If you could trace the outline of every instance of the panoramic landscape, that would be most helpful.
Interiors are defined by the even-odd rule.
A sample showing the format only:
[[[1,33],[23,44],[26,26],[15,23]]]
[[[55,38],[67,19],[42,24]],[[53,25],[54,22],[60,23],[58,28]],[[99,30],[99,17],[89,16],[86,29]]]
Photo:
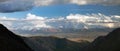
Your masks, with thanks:
[[[120,51],[120,8],[120,1],[118,0],[0,0],[0,51]]]

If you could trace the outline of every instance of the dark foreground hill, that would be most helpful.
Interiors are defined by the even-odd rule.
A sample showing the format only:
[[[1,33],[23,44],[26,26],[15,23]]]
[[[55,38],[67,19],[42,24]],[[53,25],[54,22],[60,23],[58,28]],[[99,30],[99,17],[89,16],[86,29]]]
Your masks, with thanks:
[[[111,32],[106,36],[101,36],[94,40],[92,43],[85,47],[83,51],[120,51],[120,28],[118,28],[116,29]]]
[[[24,38],[24,39],[27,43],[29,46],[34,47],[32,48],[36,51],[41,51],[39,50],[46,51],[81,51],[81,48],[89,44],[89,42],[87,41],[83,41],[80,43],[68,40],[69,39],[64,38],[60,38],[51,36],[47,37],[35,36],[34,37]]]
[[[28,47],[21,37],[16,35],[10,31],[5,27],[1,24],[0,25],[0,51],[32,51],[30,47]]]

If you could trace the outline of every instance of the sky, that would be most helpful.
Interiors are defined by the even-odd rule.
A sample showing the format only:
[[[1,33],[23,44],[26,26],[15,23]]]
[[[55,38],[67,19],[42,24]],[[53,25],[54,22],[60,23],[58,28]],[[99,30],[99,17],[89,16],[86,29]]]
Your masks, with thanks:
[[[15,12],[17,11],[13,12],[15,11],[11,12],[6,12],[5,10],[6,13],[1,12],[0,14],[1,18],[3,16],[9,17],[20,18],[25,18],[28,13],[30,13],[34,14],[38,16],[48,17],[52,18],[50,17],[58,17],[63,16],[64,17],[69,15],[70,14],[84,14],[82,15],[91,14],[96,14],[100,13],[106,15],[120,15],[120,11],[117,11],[120,9],[120,5],[113,5],[115,6],[111,5],[108,6],[104,5],[98,5],[94,4],[96,5],[92,4],[94,5],[90,4],[88,5],[84,5],[70,4],[56,4],[58,5],[54,5],[44,6],[34,7],[29,10],[21,11],[19,11]],[[11,6],[6,6],[9,7]]]
[[[4,24],[6,26],[10,29],[12,30],[21,29],[27,30],[45,28],[72,28],[70,27],[77,29],[85,28],[89,29],[87,28],[106,27],[112,28],[114,27],[118,27],[120,26],[119,24],[115,25],[117,21],[118,24],[120,22],[119,18],[120,20],[120,0],[0,0],[0,23]]]

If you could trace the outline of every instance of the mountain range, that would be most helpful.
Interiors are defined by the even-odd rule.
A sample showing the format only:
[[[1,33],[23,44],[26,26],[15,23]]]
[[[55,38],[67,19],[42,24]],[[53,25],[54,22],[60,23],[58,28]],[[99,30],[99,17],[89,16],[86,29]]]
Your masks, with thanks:
[[[1,38],[0,43],[0,51],[120,51],[120,46],[119,48],[120,44],[120,28],[118,28],[112,31],[107,35],[103,36],[100,36],[97,38],[92,42],[91,43],[87,41],[84,41],[84,40],[80,42],[76,42],[69,40],[65,38],[60,38],[52,36],[46,37],[38,36],[24,37],[17,35],[14,33],[10,31],[4,26],[1,24],[0,25],[0,34],[1,32],[0,36],[0,40]]]
[[[1,32],[0,36],[0,40],[1,38],[0,43],[0,51],[79,51],[81,47],[82,48],[84,46],[85,46],[90,42],[84,41],[80,43],[68,40],[69,39],[64,38],[52,37],[53,36],[49,37],[43,37],[39,36],[35,37],[37,36],[33,37],[35,36],[29,37],[24,37],[17,35],[14,33],[10,31],[4,26],[1,24],[0,25],[0,34]]]

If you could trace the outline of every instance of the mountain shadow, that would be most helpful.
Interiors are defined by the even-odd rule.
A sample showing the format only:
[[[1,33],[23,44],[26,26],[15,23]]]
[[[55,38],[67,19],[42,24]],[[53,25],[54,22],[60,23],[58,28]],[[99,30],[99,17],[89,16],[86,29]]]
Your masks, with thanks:
[[[82,51],[120,51],[120,28],[118,28],[114,30],[107,35],[105,36],[101,36],[95,39],[92,43],[85,47],[84,47]]]
[[[71,41],[65,38],[60,38],[52,36],[47,37],[35,36],[33,37],[28,37],[33,40],[34,40],[35,43],[35,41],[39,43],[37,44],[41,46],[37,47],[40,49],[39,47],[40,47],[43,46],[41,47],[48,49],[45,51],[81,51],[81,48],[89,44],[89,42],[87,41],[83,41],[79,43],[80,42],[77,42]],[[36,51],[38,51],[37,49]]]
[[[32,49],[28,46],[27,45],[24,41],[20,36],[16,35],[12,32],[7,29],[6,27],[1,24],[0,25],[0,51],[32,51]]]
[[[45,37],[41,36],[34,36],[30,37],[25,37],[23,38],[24,40],[27,44],[28,46],[29,44],[29,48],[30,47],[35,51],[81,51],[82,47],[86,46],[90,43],[89,42],[85,40],[84,42],[84,40],[80,42],[76,42],[69,40],[65,38],[60,38],[52,36]]]

